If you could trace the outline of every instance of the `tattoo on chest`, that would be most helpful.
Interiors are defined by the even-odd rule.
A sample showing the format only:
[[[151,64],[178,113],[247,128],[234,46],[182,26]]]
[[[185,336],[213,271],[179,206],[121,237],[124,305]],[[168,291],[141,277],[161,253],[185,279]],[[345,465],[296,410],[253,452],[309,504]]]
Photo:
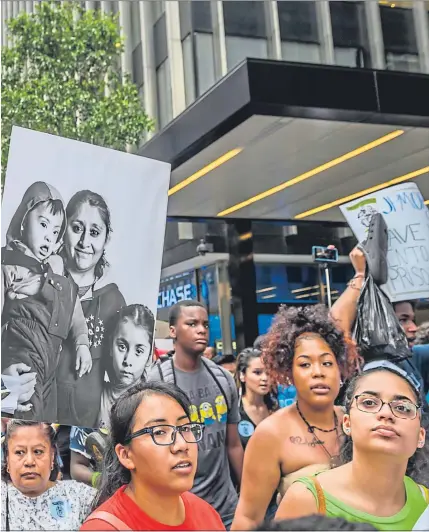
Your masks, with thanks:
[[[299,436],[290,436],[290,441],[292,444],[301,445],[305,445],[313,448],[317,446],[318,445],[322,445],[325,443],[320,440],[316,438],[309,440],[307,438],[303,438]]]

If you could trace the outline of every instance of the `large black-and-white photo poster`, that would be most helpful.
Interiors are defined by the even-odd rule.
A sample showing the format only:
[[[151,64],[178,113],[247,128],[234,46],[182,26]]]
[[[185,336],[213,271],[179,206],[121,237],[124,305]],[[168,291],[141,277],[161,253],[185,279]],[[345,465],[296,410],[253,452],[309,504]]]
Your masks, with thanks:
[[[124,390],[142,378],[151,360],[166,218],[170,165],[162,162],[14,126],[11,140],[2,206],[2,396],[2,415],[12,415],[16,418],[53,422],[84,427],[101,427],[106,426],[111,405]]]

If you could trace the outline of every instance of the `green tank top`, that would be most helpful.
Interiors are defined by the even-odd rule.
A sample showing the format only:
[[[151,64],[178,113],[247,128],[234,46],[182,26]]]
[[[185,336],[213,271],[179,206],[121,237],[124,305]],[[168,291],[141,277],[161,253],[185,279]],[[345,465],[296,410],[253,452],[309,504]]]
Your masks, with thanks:
[[[379,517],[357,510],[342,502],[323,490],[326,503],[326,517],[340,517],[345,519],[350,522],[367,523],[382,531],[411,531],[418,520],[428,506],[421,489],[410,477],[404,477],[404,481],[406,492],[406,505],[396,514],[389,517]],[[318,500],[315,486],[311,478],[306,477],[295,481],[305,484],[307,488],[311,491],[317,501]]]

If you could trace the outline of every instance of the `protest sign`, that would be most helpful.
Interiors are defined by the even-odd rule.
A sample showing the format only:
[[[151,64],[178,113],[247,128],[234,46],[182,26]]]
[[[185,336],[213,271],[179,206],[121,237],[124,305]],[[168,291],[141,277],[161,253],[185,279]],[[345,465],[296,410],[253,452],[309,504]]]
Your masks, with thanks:
[[[119,393],[140,379],[151,362],[167,207],[170,164],[35,131],[14,127],[12,133],[2,208],[2,373],[18,378],[25,371],[37,373],[35,392],[24,408],[17,409],[14,417],[88,427],[103,425],[113,402]]]
[[[411,300],[429,297],[429,209],[424,203],[424,199],[415,183],[408,182],[381,190],[345,204],[340,207],[342,212],[359,242],[366,240],[366,233],[373,213],[378,212],[382,214],[388,228],[388,281],[383,288],[392,302],[406,300]]]

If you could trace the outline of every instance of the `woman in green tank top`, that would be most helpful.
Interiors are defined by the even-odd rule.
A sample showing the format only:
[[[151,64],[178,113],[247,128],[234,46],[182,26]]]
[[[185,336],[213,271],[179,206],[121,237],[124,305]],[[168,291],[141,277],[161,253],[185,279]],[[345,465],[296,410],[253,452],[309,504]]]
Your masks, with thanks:
[[[344,445],[342,456],[345,464],[333,470],[320,473],[316,476],[299,479],[287,492],[276,515],[276,519],[294,518],[319,513],[332,517],[342,517],[349,521],[370,523],[379,530],[428,530],[428,497],[429,469],[428,452],[422,412],[420,396],[412,381],[395,365],[383,362],[383,367],[363,372],[352,381],[346,393],[346,414],[343,421],[343,430],[348,437]]]

